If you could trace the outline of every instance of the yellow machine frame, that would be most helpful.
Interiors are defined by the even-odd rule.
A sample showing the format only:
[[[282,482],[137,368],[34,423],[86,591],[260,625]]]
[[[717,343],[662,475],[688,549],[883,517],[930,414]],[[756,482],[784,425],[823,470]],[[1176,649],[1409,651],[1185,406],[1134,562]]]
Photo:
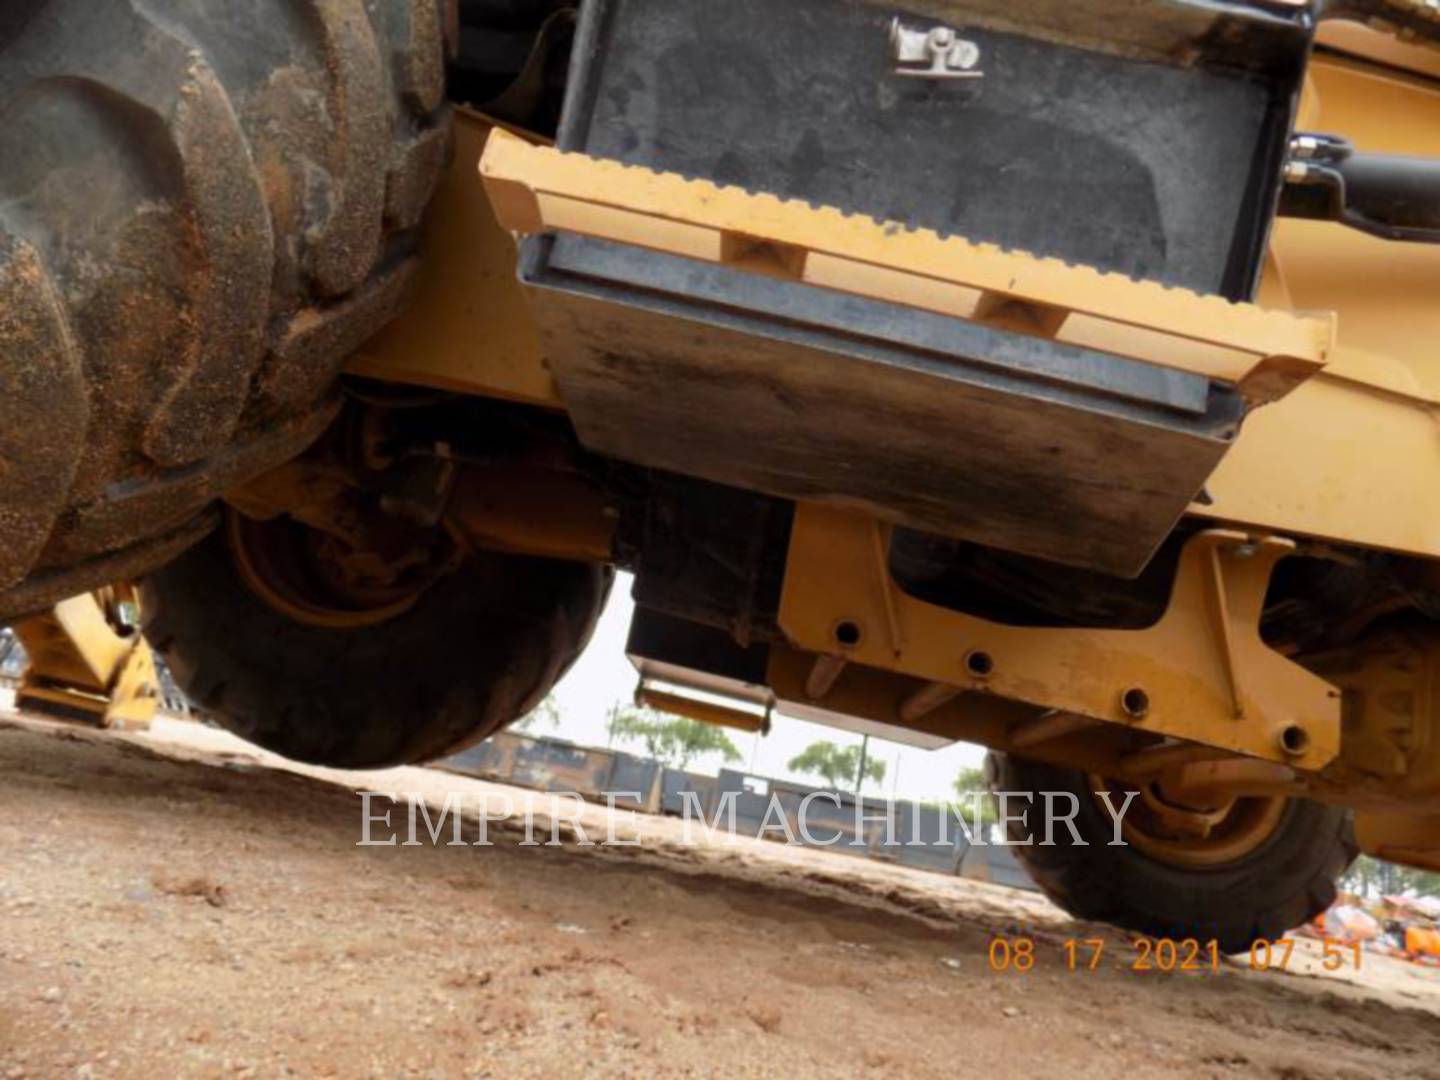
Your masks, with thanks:
[[[775,199],[556,152],[463,111],[457,119],[459,153],[441,199],[418,306],[361,351],[354,373],[562,408],[514,275],[512,232],[568,230],[896,302],[1209,375],[1240,388],[1258,408],[1190,513],[1215,524],[1189,542],[1167,614],[1147,631],[1051,630],[1004,626],[921,603],[895,587],[885,566],[889,527],[840,508],[798,508],[780,617],[791,647],[774,649],[769,679],[778,695],[838,712],[1132,777],[1168,768],[1257,791],[1327,797],[1361,807],[1358,830],[1369,851],[1440,867],[1440,696],[1429,691],[1431,666],[1369,664],[1316,673],[1279,654],[1259,640],[1259,617],[1272,569],[1298,543],[1329,541],[1440,560],[1439,306],[1440,247],[1384,242],[1328,223],[1280,221],[1259,306],[1232,304]],[[1332,40],[1415,70],[1322,53],[1315,60],[1301,124],[1350,138],[1360,149],[1440,157],[1440,84],[1422,52],[1355,28],[1339,28]],[[1115,757],[1106,731],[1151,731],[1160,741],[1140,762]],[[1398,680],[1414,706],[1401,724],[1379,706]]]
[[[114,616],[117,606],[134,600],[128,586],[88,593],[62,602],[46,613],[20,622],[14,629],[30,660],[16,693],[16,706],[21,710],[84,720],[103,727],[142,731],[149,726],[157,710],[160,694],[153,653],[136,630],[122,630]]]

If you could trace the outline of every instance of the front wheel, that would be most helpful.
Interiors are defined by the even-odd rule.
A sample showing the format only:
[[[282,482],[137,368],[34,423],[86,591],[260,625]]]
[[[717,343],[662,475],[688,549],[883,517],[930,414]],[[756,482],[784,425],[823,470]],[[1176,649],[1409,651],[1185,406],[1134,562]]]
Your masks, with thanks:
[[[220,725],[253,743],[292,759],[330,767],[368,769],[431,761],[482,740],[535,708],[578,656],[593,632],[614,575],[608,567],[489,553],[472,554],[446,574],[411,591],[355,588],[352,575],[340,574],[322,536],[288,521],[256,525],[231,512],[224,527],[141,585],[144,632],[188,696]]]
[[[986,765],[992,792],[1073,794],[1080,808],[1074,826],[1083,844],[1056,818],[1048,836],[1037,812],[1007,823],[1007,840],[1018,858],[1048,898],[1077,918],[1107,922],[1150,936],[1217,942],[1226,953],[1242,953],[1260,939],[1273,940],[1327,910],[1337,897],[1337,883],[1358,853],[1349,812],[1306,800],[1279,798],[1238,798],[1225,805],[1201,808],[1172,805],[1154,788],[1139,792],[1122,818],[1122,846],[1114,846],[1115,820],[1096,792],[1111,790],[1110,805],[1122,809],[1130,784],[1105,782],[1084,772],[994,753]],[[1071,803],[1056,797],[1057,806]]]

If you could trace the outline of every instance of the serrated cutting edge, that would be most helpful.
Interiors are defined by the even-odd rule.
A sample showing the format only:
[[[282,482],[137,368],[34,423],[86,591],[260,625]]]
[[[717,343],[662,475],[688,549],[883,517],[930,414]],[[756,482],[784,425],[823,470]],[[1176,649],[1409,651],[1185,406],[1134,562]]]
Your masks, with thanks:
[[[1325,366],[1335,342],[1335,315],[1277,311],[984,244],[843,211],[534,145],[498,128],[491,136],[479,168],[500,224],[518,234],[569,232],[889,302],[1130,358],[1238,386],[1253,405],[1279,398]]]

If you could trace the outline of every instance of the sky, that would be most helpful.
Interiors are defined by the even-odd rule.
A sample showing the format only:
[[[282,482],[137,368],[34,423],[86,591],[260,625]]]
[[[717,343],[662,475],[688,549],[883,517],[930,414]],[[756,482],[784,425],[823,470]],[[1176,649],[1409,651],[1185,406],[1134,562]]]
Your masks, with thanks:
[[[559,729],[537,727],[531,734],[552,735],[581,745],[603,747],[607,745],[606,716],[613,704],[633,702],[638,679],[624,651],[632,610],[630,576],[621,574],[589,649],[558,687],[555,695],[562,719]],[[887,764],[884,783],[868,782],[865,793],[907,799],[943,799],[952,796],[954,780],[962,769],[981,765],[984,749],[963,743],[937,750],[924,750],[871,739],[870,756]],[[860,736],[776,714],[769,736],[729,733],[744,760],[733,767],[762,776],[818,783],[817,778],[791,773],[785,764],[813,742],[828,741],[844,746],[860,743]],[[691,771],[714,774],[724,763],[717,755],[691,762]]]

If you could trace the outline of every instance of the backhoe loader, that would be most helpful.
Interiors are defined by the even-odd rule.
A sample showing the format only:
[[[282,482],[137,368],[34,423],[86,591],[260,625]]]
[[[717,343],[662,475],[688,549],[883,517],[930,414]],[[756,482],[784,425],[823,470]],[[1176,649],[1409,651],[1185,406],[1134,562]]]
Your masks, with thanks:
[[[1440,869],[1440,3],[1435,0],[360,0],[9,0],[0,18],[0,616],[15,622],[94,588],[137,579],[145,638],[214,721],[289,758],[356,769],[432,760],[492,735],[539,703],[586,645],[618,568],[635,575],[631,648],[645,698],[740,728],[773,710],[920,746],[984,743],[998,789],[1074,793],[1079,833],[1029,847],[1045,823],[1020,817],[1006,828],[1039,886],[1076,915],[1240,951],[1314,917],[1357,852]],[[1136,791],[1120,845],[1100,792]]]

